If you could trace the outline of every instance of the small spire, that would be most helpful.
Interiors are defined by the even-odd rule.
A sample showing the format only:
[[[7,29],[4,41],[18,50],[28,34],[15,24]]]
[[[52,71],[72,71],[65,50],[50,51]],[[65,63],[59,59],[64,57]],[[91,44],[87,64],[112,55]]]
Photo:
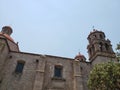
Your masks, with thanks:
[[[94,26],[92,26],[93,31],[95,32],[96,30]]]
[[[79,50],[81,49],[78,49],[78,53],[79,55],[81,51]]]
[[[93,25],[92,27],[93,31],[95,29]]]

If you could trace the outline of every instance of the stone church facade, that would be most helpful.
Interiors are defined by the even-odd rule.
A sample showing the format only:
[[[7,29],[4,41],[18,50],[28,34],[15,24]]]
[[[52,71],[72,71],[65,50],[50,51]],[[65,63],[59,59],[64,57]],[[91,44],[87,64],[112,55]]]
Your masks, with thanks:
[[[90,70],[91,70],[94,65],[95,64],[103,62],[107,62],[109,60],[115,60],[115,54],[112,48],[112,46],[110,40],[105,38],[105,36],[104,32],[100,31],[94,29],[88,36],[89,45],[87,46],[89,57],[89,63],[84,56],[79,53],[74,59],[70,58],[61,57],[48,55],[32,54],[34,53],[21,52],[17,43],[12,39],[10,35],[13,33],[12,28],[8,26],[4,26],[1,31],[0,34],[0,90],[88,90],[87,86],[87,82]]]

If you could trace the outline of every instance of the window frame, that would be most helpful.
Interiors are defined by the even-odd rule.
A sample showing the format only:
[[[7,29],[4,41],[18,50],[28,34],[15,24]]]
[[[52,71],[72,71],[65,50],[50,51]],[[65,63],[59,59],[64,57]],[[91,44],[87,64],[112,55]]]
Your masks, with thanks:
[[[54,68],[54,77],[57,78],[62,78],[63,76],[63,66],[59,65],[55,65]]]
[[[21,60],[17,61],[17,62],[15,70],[15,73],[22,73],[25,65],[25,61]]]

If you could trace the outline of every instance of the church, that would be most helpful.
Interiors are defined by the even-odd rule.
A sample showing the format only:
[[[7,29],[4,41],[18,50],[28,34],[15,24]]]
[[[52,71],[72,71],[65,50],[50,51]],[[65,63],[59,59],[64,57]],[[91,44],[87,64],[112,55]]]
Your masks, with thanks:
[[[89,90],[87,87],[87,81],[89,77],[89,74],[93,66],[98,63],[107,62],[110,60],[115,60],[115,54],[112,48],[111,41],[108,39],[106,39],[105,33],[101,31],[94,29],[93,30],[87,37],[89,44],[86,46],[88,51],[89,56],[89,60],[90,61],[86,60],[85,56],[79,53],[79,54],[74,57],[76,58],[68,58],[59,56],[49,55],[36,54],[28,52],[20,52],[18,43],[15,43],[14,39],[10,36],[13,32],[12,28],[9,26],[4,26],[1,31],[0,34],[0,90]]]

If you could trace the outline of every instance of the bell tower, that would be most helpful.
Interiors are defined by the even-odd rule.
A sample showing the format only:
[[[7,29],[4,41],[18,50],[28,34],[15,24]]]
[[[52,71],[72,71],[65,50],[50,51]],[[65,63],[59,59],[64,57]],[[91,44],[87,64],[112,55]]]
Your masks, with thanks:
[[[96,30],[97,29],[93,29],[93,30],[89,35],[87,39],[88,39],[89,43],[89,45],[87,47],[89,56],[89,60],[95,62],[93,63],[105,62],[106,61],[115,59],[115,54],[112,48],[112,47],[111,43],[109,39],[106,39],[106,37],[104,33],[104,32]]]

